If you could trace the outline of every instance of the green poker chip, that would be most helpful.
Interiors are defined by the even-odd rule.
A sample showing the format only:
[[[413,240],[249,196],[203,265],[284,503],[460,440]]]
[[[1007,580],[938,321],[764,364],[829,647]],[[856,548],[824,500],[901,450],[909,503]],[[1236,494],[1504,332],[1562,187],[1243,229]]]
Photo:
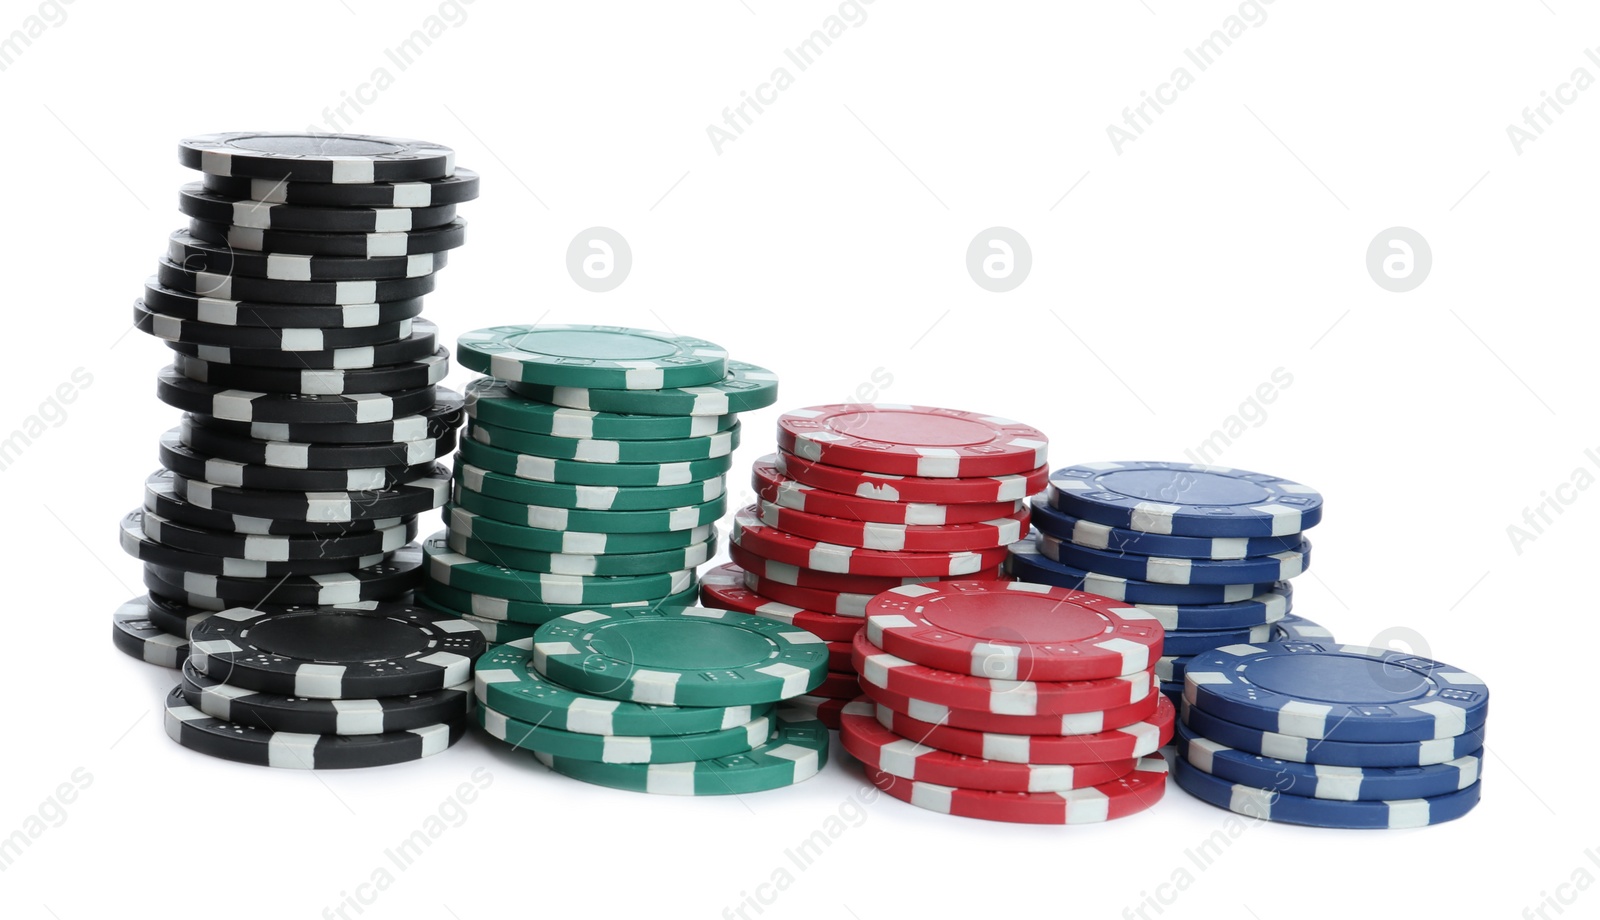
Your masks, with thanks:
[[[450,550],[441,531],[423,543],[422,548],[427,579],[471,592],[489,594],[515,600],[557,604],[607,604],[631,601],[652,601],[688,590],[695,577],[693,570],[638,576],[596,577],[544,574],[511,569],[476,560]]]
[[[627,608],[575,613],[540,625],[535,637],[533,665],[540,674],[567,687],[607,698],[658,705],[721,706],[775,702],[804,694],[820,685],[828,674],[828,648],[816,635],[781,623],[735,612],[697,608],[641,610]]]
[[[725,474],[732,466],[732,455],[694,461],[662,463],[599,463],[538,457],[498,448],[467,439],[459,444],[459,456],[470,464],[494,472],[534,481],[605,486],[657,486],[678,485],[711,479]]]
[[[511,392],[529,399],[565,408],[614,413],[665,416],[718,416],[751,411],[773,405],[778,397],[778,378],[772,371],[748,363],[729,361],[727,375],[719,382],[694,387],[650,390],[590,389],[572,385],[565,386],[530,383],[507,382]]]
[[[538,627],[519,623],[490,620],[461,613],[423,596],[418,596],[417,601],[421,605],[442,613],[452,614],[475,627],[482,633],[487,643],[491,646],[524,639],[530,640]]]
[[[657,440],[706,437],[731,428],[737,423],[737,416],[731,413],[718,416],[692,415],[647,415],[604,412],[568,408],[514,394],[506,382],[492,378],[479,378],[466,388],[466,414],[470,419],[502,428],[572,439]]]
[[[531,637],[533,628],[558,617],[594,609],[607,609],[607,605],[562,605],[512,600],[467,591],[433,582],[427,582],[418,590],[417,599],[436,609],[461,616],[482,627],[484,623],[524,628],[527,637]],[[654,600],[627,602],[613,606],[640,608],[693,606],[696,602],[698,586],[694,581],[685,592]],[[491,636],[490,641],[511,641]]]
[[[503,380],[559,386],[637,390],[690,387],[711,384],[724,379],[727,373],[727,352],[716,344],[696,338],[622,327],[582,325],[509,325],[471,331],[457,338],[457,359],[462,366]]]
[[[467,436],[478,443],[539,457],[605,464],[686,462],[727,456],[739,446],[741,429],[737,424],[728,430],[703,437],[655,440],[614,440],[582,439],[538,434],[490,425],[481,421],[473,421],[467,425]]]
[[[451,550],[478,560],[525,571],[555,574],[594,576],[623,576],[667,573],[695,568],[708,562],[717,552],[718,544],[715,534],[705,542],[678,549],[636,554],[584,555],[543,553],[498,545],[451,532],[446,539]]]
[[[522,526],[479,515],[460,507],[448,506],[443,519],[452,531],[498,545],[541,552],[582,555],[634,554],[686,547],[709,540],[714,535],[711,525],[687,530],[650,533],[599,533],[579,531],[562,531]]]
[[[539,482],[496,473],[472,465],[458,458],[454,466],[455,476],[472,491],[507,501],[566,508],[596,510],[659,510],[705,503],[724,496],[726,487],[725,478],[719,477],[675,486],[592,486]]]
[[[719,757],[748,752],[767,743],[773,735],[773,719],[763,715],[734,728],[684,735],[599,735],[568,731],[515,719],[484,706],[475,709],[478,723],[492,736],[516,748],[592,762],[637,764],[681,762],[693,758]]]
[[[534,756],[556,773],[593,784],[628,791],[670,795],[701,796],[755,793],[793,786],[817,774],[827,763],[830,739],[828,730],[819,720],[791,721],[779,717],[775,736],[767,743],[747,753],[682,763],[648,764],[604,764],[541,753]]]
[[[691,530],[711,524],[721,518],[727,511],[726,497],[720,497],[710,502],[678,508],[646,511],[594,511],[515,503],[489,497],[473,491],[463,482],[457,481],[452,488],[452,498],[455,504],[478,515],[525,527],[561,531],[573,530],[609,534],[632,533],[655,533]]]
[[[475,691],[478,703],[507,717],[555,729],[582,734],[640,736],[682,735],[732,730],[770,713],[774,704],[746,705],[723,707],[683,707],[657,706],[612,700],[580,693],[545,679],[530,667],[532,640],[519,640],[490,649],[476,662]]]

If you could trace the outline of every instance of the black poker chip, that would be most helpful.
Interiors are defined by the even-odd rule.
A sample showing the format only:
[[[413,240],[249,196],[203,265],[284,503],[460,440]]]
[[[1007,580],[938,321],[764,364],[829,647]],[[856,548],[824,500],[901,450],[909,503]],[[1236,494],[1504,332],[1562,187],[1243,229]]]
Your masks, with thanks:
[[[324,535],[272,535],[246,534],[202,528],[166,518],[149,509],[143,509],[140,521],[143,535],[149,540],[167,547],[194,553],[268,562],[338,560],[343,568],[353,567],[350,559],[382,555],[402,548],[416,536],[417,524],[414,519],[376,530]],[[152,559],[161,564],[171,564]]]
[[[225,364],[242,366],[301,370],[344,369],[362,369],[388,366],[421,360],[438,352],[437,326],[426,319],[419,317],[411,321],[410,337],[382,344],[314,351],[288,351],[275,348],[234,348],[212,345],[198,345],[172,341],[165,343],[176,353],[198,358],[210,364]]]
[[[326,699],[362,699],[427,692],[453,687],[471,679],[474,662],[486,649],[482,632],[459,618],[427,607],[393,603],[280,610],[240,608],[224,611],[195,625],[190,634],[191,661],[198,672],[233,686],[269,693]]]
[[[204,574],[147,563],[146,569],[166,591],[150,589],[163,596],[201,607],[212,605],[194,598],[211,599],[227,606],[286,605],[344,605],[395,599],[417,587],[421,580],[423,559],[419,546],[411,545],[390,555],[384,561],[356,570],[323,575],[256,578]]]
[[[461,394],[443,387],[435,387],[435,403],[416,414],[383,421],[330,423],[300,422],[276,423],[236,421],[198,413],[196,419],[220,432],[259,439],[322,444],[371,444],[410,441],[440,437],[447,431],[455,431],[464,416],[464,399]]]
[[[435,466],[432,460],[417,465],[350,469],[298,469],[260,465],[212,457],[191,448],[183,443],[180,429],[174,427],[161,436],[158,449],[160,463],[179,476],[213,485],[253,489],[310,492],[366,492],[384,490],[429,475]]]
[[[174,669],[189,657],[190,648],[185,634],[170,632],[162,628],[150,618],[145,600],[135,598],[120,605],[113,615],[112,641],[115,647],[132,657],[151,664]]]
[[[364,423],[386,421],[422,412],[434,403],[434,387],[383,394],[315,395],[264,393],[226,388],[191,380],[169,365],[157,374],[157,396],[163,403],[182,410],[236,421]]]
[[[423,296],[434,291],[436,276],[431,274],[407,278],[371,280],[304,281],[267,279],[190,270],[164,257],[158,262],[157,277],[161,284],[173,289],[215,298],[295,304],[365,304]]]
[[[323,257],[239,250],[201,240],[184,230],[176,230],[169,236],[167,258],[187,271],[289,281],[332,281],[402,279],[433,274],[448,264],[448,253],[442,252],[415,255],[373,258]]]
[[[459,718],[447,723],[380,734],[359,735],[311,734],[270,730],[217,719],[189,704],[180,685],[166,696],[164,724],[168,736],[186,748],[221,759],[254,765],[295,769],[342,769],[384,766],[418,760],[445,751],[466,734],[467,718]]]
[[[180,353],[175,355],[173,365],[179,372],[190,379],[232,388],[266,392],[330,395],[385,392],[429,386],[442,382],[450,368],[448,348],[439,348],[432,354],[418,360],[368,368],[262,368],[229,363],[214,363]]]
[[[276,230],[261,230],[233,226],[229,224],[191,219],[188,226],[191,234],[200,240],[243,250],[306,255],[368,258],[400,256],[447,251],[465,245],[466,222],[458,219],[442,226],[414,231],[371,234]]]
[[[363,184],[339,184],[278,179],[255,179],[204,174],[202,182],[207,190],[224,196],[276,203],[325,207],[414,208],[464,203],[478,198],[480,179],[475,171],[458,167],[453,174],[445,178],[404,182],[382,182]]]
[[[167,316],[153,312],[141,301],[134,301],[134,324],[141,331],[170,342],[297,352],[312,352],[381,344],[403,340],[412,336],[412,319],[355,328],[291,328],[226,325]]]
[[[306,575],[324,575],[377,564],[385,558],[385,552],[353,559],[321,558],[268,561],[245,559],[183,549],[163,544],[146,536],[143,524],[144,511],[138,510],[124,516],[120,529],[120,543],[125,552],[141,561],[196,573],[261,578]]]
[[[456,219],[455,205],[439,205],[415,208],[320,207],[282,204],[230,197],[209,191],[200,182],[181,186],[179,193],[179,211],[191,217],[248,228],[367,233],[376,232],[403,232],[437,226]]]
[[[455,171],[453,149],[420,140],[369,135],[271,132],[226,132],[187,137],[179,142],[179,162],[186,167],[213,175],[341,184],[427,180],[447,177]]]
[[[227,300],[165,288],[154,275],[145,282],[142,300],[147,310],[158,315],[225,326],[304,328],[346,328],[367,327],[417,318],[421,313],[425,302],[422,297],[372,304],[283,304]]]
[[[147,594],[144,599],[145,613],[149,621],[158,628],[171,635],[179,637],[186,641],[193,626],[216,612],[188,606],[162,597],[155,594]],[[183,659],[187,662],[187,649]]]
[[[320,444],[258,439],[236,436],[197,416],[186,416],[179,428],[182,443],[200,453],[236,462],[291,469],[340,470],[356,468],[411,466],[438,461],[455,449],[457,439],[456,428],[445,429],[439,437],[409,441],[367,444]]]
[[[363,699],[335,701],[302,696],[266,693],[238,687],[216,680],[184,661],[180,685],[185,701],[213,718],[277,732],[352,735],[376,735],[409,730],[460,719],[468,714],[473,694],[470,682],[434,691]]]
[[[210,509],[188,503],[176,494],[174,483],[177,474],[162,468],[146,478],[144,490],[144,508],[167,520],[206,531],[253,536],[278,536],[332,538],[390,530],[406,523],[403,516],[327,522],[280,519],[232,513]]]
[[[174,494],[190,504],[210,509],[275,519],[290,519],[319,523],[335,523],[374,518],[386,518],[422,514],[442,506],[447,499],[450,474],[445,467],[433,464],[425,475],[382,490],[338,491],[302,491],[255,489],[219,485],[187,478],[175,471],[172,480]]]

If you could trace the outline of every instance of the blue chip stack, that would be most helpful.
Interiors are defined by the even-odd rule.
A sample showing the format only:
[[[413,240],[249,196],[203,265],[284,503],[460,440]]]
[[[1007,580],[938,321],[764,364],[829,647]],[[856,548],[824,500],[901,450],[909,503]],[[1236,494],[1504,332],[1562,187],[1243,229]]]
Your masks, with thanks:
[[[1260,819],[1322,827],[1391,828],[1427,826],[1459,818],[1475,807],[1481,795],[1480,773],[1489,695],[1485,683],[1474,675],[1408,652],[1303,640],[1228,647],[1189,659],[1184,680],[1184,700],[1177,732],[1176,784],[1212,805]]]
[[[1179,703],[1185,667],[1193,656],[1231,644],[1332,636],[1316,624],[1291,616],[1292,589],[1288,581],[1308,568],[1311,546],[1302,533],[1320,521],[1323,501],[1316,491],[1285,479],[1242,470],[1185,463],[1125,461],[1082,464],[1053,472],[1046,492],[1033,498],[1034,537],[1011,546],[1010,574],[1021,580],[1076,589],[1120,600],[1154,613],[1167,630],[1164,653],[1156,669],[1164,693]]]

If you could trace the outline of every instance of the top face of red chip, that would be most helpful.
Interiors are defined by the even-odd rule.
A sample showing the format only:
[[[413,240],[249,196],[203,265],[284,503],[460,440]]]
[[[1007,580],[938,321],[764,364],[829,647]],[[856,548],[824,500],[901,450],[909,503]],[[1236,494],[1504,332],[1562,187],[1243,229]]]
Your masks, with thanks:
[[[930,478],[965,478],[1027,473],[1046,463],[1048,439],[1040,430],[1008,419],[949,409],[904,405],[872,404],[835,404],[792,410],[779,418],[779,446],[800,458],[861,471]]]
[[[926,666],[992,679],[1046,681],[1094,680],[1147,670],[1153,666],[1162,649],[1164,631],[1152,614],[1096,595],[1022,582],[946,581],[895,588],[877,595],[867,606],[867,639],[887,652]]]

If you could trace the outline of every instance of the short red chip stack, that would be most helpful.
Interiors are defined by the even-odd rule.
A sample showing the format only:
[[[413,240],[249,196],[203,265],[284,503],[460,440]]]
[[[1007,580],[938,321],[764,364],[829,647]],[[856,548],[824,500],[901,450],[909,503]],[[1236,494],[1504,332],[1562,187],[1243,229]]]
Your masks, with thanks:
[[[732,561],[702,577],[702,604],[785,621],[813,632],[829,643],[832,674],[825,685],[800,701],[816,708],[820,719],[836,729],[845,704],[859,694],[851,644],[863,624],[868,602],[888,589],[953,578],[996,580],[1010,544],[1029,532],[1027,497],[1043,488],[1047,475],[1047,438],[1038,430],[1011,420],[956,410],[906,405],[842,404],[795,409],[779,418],[779,452],[756,461],[751,479],[759,501],[737,513],[729,541]]]
[[[1162,797],[1168,767],[1156,751],[1173,737],[1175,710],[1159,689],[1155,670],[1165,633],[1155,616],[1125,604],[1067,589],[1012,581],[953,581],[896,588],[876,596],[867,608],[866,628],[853,640],[853,658],[864,694],[841,713],[841,743],[864,765],[872,782],[890,796],[942,813],[1007,822],[1047,824],[1095,823],[1143,811]]]

